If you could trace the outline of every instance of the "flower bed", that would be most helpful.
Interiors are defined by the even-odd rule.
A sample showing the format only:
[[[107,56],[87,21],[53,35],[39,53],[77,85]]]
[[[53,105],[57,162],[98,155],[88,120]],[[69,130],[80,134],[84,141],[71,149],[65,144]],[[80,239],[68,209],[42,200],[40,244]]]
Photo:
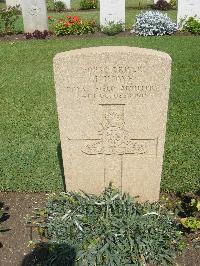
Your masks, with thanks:
[[[66,18],[64,18],[56,19],[51,16],[48,17],[48,18],[51,25],[54,33],[59,36],[62,35],[79,35],[91,33],[94,33],[95,31],[96,24],[95,21],[91,20],[83,20],[81,19],[77,16],[72,17],[70,16],[66,16]]]

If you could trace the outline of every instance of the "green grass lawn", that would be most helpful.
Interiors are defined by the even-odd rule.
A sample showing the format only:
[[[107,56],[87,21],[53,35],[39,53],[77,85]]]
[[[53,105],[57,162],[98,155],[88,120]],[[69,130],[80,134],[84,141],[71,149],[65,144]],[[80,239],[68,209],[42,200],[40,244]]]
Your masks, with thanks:
[[[172,76],[169,111],[164,168],[162,178],[162,191],[191,191],[196,192],[200,190],[199,162],[200,154],[200,120],[199,116],[200,96],[200,37],[178,37],[174,36],[162,37],[115,37],[96,39],[67,39],[39,41],[5,42],[0,42],[0,56],[1,60],[0,67],[1,78],[0,89],[1,126],[0,131],[0,190],[27,191],[56,191],[63,190],[62,174],[59,163],[59,135],[52,67],[52,60],[55,54],[60,52],[83,47],[106,45],[125,45],[152,48],[164,51],[170,54],[173,60]]]

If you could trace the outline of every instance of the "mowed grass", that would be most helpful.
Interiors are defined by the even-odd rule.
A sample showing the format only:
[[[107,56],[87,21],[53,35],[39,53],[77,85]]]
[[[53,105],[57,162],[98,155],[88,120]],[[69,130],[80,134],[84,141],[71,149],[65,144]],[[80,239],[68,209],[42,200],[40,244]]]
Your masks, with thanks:
[[[0,42],[0,56],[1,60],[0,67],[1,78],[0,89],[0,112],[1,116],[0,141],[0,163],[1,167],[0,178],[0,190],[13,191],[63,191],[62,173],[59,161],[60,155],[58,122],[56,108],[56,101],[52,67],[52,62],[54,55],[60,52],[83,47],[106,45],[124,45],[151,48],[164,51],[170,54],[173,60],[168,122],[164,166],[162,178],[162,191],[181,192],[191,191],[196,192],[200,190],[200,172],[199,168],[200,150],[200,120],[199,116],[200,96],[200,37],[179,37],[173,36],[144,38],[140,37],[115,37],[96,39],[67,39],[38,41]]]

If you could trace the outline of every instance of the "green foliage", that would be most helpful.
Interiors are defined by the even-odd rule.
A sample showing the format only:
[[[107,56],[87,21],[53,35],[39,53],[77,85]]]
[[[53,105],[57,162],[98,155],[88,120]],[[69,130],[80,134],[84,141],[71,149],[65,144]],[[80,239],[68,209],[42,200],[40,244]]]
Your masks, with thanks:
[[[173,8],[177,7],[177,0],[170,0],[170,3]]]
[[[98,0],[81,0],[80,3],[80,9],[86,10],[89,9],[96,9],[98,5]]]
[[[181,221],[182,226],[185,228],[190,230],[191,231],[195,232],[199,230],[200,230],[200,220],[195,217],[185,217],[187,218],[182,218]]]
[[[183,29],[184,31],[191,32],[193,34],[200,34],[200,20],[195,18],[196,17],[191,17],[189,18],[185,21],[183,21]]]
[[[138,203],[135,199],[126,194],[122,195],[119,191],[109,187],[99,196],[75,193],[68,192],[50,196],[43,210],[36,210],[34,216],[33,223],[36,224],[43,237],[45,236],[51,243],[62,244],[67,244],[76,251],[76,259],[77,265],[119,265],[143,265],[146,263],[153,263],[158,265],[171,262],[176,250],[180,248],[182,239],[177,227],[174,216],[158,204],[151,204],[147,203],[143,204]]]
[[[50,20],[54,22],[55,26],[54,25],[54,30],[56,35],[80,35],[90,33],[94,33],[95,31],[95,23],[94,21],[86,20],[81,20],[78,16],[74,16],[73,19],[71,16],[67,16],[66,19],[53,20],[52,17]]]
[[[57,1],[54,3],[55,11],[60,12],[65,11],[65,4],[61,1]]]
[[[0,33],[6,34],[10,34],[14,33],[15,24],[19,16],[20,12],[18,8],[16,7],[7,7],[9,8],[4,8],[0,10]]]
[[[108,25],[101,28],[102,32],[110,36],[116,35],[117,34],[123,31],[124,29],[124,25],[121,23],[119,23],[109,22]]]
[[[48,12],[49,11],[55,11],[55,4],[54,0],[47,0],[46,2]]]
[[[61,12],[66,10],[65,5],[63,1],[58,1],[54,2],[54,0],[47,0],[46,2],[47,6],[47,10],[50,11],[52,11]]]
[[[176,197],[175,199],[166,198],[164,195],[162,198],[164,201],[165,207],[170,210],[177,214],[177,218],[179,219],[182,226],[184,230],[183,229],[184,233],[186,228],[187,233],[189,231],[194,232],[199,230],[200,228],[200,200],[197,198],[193,198],[186,195],[184,195],[180,197]]]

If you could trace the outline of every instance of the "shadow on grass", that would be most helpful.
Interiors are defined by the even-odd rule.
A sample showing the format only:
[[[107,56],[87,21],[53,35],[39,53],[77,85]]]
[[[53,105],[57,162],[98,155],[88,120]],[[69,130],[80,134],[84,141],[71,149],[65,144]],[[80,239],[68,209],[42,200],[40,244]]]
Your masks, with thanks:
[[[51,265],[52,266],[75,266],[76,253],[74,248],[66,244],[58,244],[54,243],[50,244],[46,243],[42,243],[37,246],[37,247],[24,257],[23,262],[22,260],[21,266],[34,266],[38,265],[45,266]]]
[[[59,143],[57,147],[57,154],[59,162],[60,169],[62,177],[64,190],[66,193],[66,186],[64,173],[64,169],[62,155],[61,143]]]

